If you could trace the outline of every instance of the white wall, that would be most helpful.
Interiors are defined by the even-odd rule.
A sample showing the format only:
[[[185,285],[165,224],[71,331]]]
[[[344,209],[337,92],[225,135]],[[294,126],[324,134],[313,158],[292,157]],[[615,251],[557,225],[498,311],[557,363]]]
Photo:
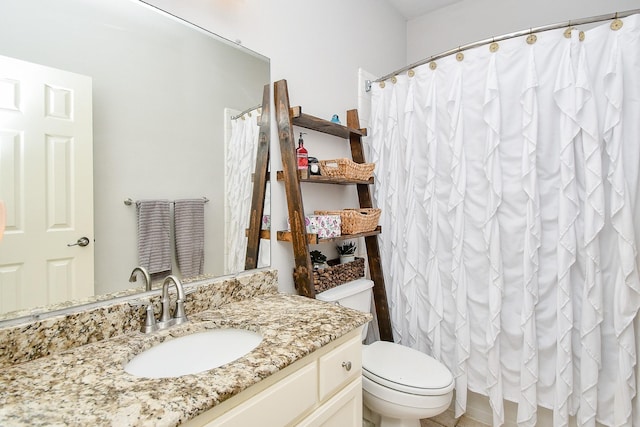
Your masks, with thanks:
[[[614,0],[610,1],[594,0],[543,0],[533,1],[495,0],[464,0],[448,7],[443,8],[409,21],[407,25],[407,63],[409,64],[465,44],[529,28],[597,15],[607,14],[621,11],[640,8],[640,0]]]
[[[234,41],[240,40],[244,46],[270,58],[272,81],[287,79],[291,105],[301,105],[306,113],[329,119],[335,112],[345,121],[345,110],[357,108],[358,96],[358,67],[379,75],[404,66],[406,62],[406,24],[404,18],[384,0],[326,0],[313,2],[290,0],[242,0],[238,1],[220,0],[194,0],[177,2],[173,0],[149,0],[150,3]],[[333,186],[306,185],[303,189],[305,200],[305,211],[357,206],[356,189]],[[291,245],[273,239],[271,265],[279,270],[280,289],[284,292],[294,292],[292,279],[293,259]],[[305,144],[311,156],[326,158],[343,157],[349,153],[347,142],[311,133],[305,137]],[[286,229],[286,199],[282,185],[274,184],[272,188],[272,229]],[[281,169],[280,154],[276,131],[272,129],[272,171]],[[320,249],[329,255],[333,247]]]

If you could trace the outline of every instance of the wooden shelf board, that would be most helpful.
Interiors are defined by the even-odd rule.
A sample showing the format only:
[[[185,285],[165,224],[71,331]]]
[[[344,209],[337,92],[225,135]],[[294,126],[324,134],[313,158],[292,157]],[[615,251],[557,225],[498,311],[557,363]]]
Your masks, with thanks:
[[[326,120],[302,113],[302,109],[299,105],[294,107],[290,107],[294,125],[339,137],[346,139],[349,139],[351,135],[366,136],[368,131],[365,129],[356,129],[352,128]]]
[[[326,184],[352,185],[359,184],[364,184],[366,185],[374,183],[374,178],[372,177],[368,180],[358,180],[339,178],[328,177],[319,175],[311,175],[307,178],[299,178],[299,182],[306,182]],[[277,171],[277,181],[284,181],[284,175],[283,171]]]
[[[269,240],[271,235],[270,232],[270,230],[262,230],[261,228],[260,233],[260,239]],[[250,229],[245,229],[245,236],[248,236],[249,230]]]
[[[379,226],[374,230],[369,232],[343,235],[337,237],[331,238],[318,238],[317,234],[307,233],[307,239],[309,244],[315,244],[345,240],[377,235],[381,233],[381,227]],[[277,231],[277,241],[285,241],[292,242],[292,233],[289,231]]]

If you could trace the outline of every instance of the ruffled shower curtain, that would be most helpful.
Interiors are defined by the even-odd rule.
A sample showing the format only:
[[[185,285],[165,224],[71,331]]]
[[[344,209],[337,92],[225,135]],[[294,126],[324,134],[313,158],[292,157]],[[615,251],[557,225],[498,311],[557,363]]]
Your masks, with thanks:
[[[456,387],[455,416],[465,413],[467,389],[489,397],[495,427],[504,423],[503,398],[518,403],[517,425],[535,426],[538,406],[553,409],[554,426],[564,426],[573,415],[580,426],[594,426],[596,421],[608,426],[640,425],[637,389],[638,310],[640,306],[637,243],[640,238],[640,207],[638,171],[640,164],[640,18],[636,15],[624,19],[622,28],[614,32],[607,23],[587,31],[554,30],[537,34],[537,42],[527,44],[525,36],[477,48],[417,68],[372,88],[371,136],[367,142],[371,160],[376,163],[375,201],[382,210],[380,244],[395,341],[431,354],[446,364],[454,375]]]
[[[244,270],[247,245],[246,229],[248,228],[253,186],[252,175],[255,169],[259,132],[258,120],[260,109],[231,120],[231,137],[227,147],[225,166],[226,164],[225,193],[226,198],[225,209],[226,258],[225,267],[225,274],[231,274]],[[260,240],[258,267],[268,266],[270,262],[270,249],[267,241]],[[264,214],[269,215],[270,199],[270,192],[267,188],[265,196],[265,203]]]

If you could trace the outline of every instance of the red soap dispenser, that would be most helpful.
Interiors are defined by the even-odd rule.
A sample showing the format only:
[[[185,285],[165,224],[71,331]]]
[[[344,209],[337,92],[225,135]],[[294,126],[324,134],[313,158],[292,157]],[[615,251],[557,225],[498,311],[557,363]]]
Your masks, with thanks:
[[[296,151],[297,163],[299,173],[303,179],[308,177],[308,151],[304,147],[304,143],[302,135],[306,133],[301,132]]]

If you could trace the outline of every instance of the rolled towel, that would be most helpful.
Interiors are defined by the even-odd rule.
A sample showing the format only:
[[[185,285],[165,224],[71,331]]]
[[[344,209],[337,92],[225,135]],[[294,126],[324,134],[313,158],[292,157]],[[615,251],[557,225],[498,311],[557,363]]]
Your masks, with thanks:
[[[178,265],[181,275],[185,278],[197,276],[203,274],[204,256],[204,206],[205,200],[201,198],[199,199],[186,199],[176,200],[174,204],[174,224],[176,247],[176,256]]]
[[[172,269],[171,260],[170,219],[170,206],[168,200],[141,200],[136,201],[138,233],[138,255],[140,265],[146,268],[151,275],[156,278],[165,275],[170,274]]]

